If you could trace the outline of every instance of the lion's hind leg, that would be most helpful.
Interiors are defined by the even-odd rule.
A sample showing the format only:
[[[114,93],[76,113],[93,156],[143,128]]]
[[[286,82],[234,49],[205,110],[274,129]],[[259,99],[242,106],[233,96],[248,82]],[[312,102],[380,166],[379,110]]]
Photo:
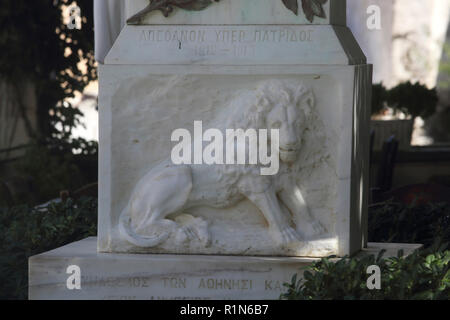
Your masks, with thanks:
[[[192,188],[192,179],[190,166],[167,166],[150,175],[142,180],[131,207],[131,219],[137,233],[144,237],[155,232],[157,229],[166,230],[171,233],[177,225],[174,221],[166,218],[167,216],[181,211],[185,206]]]

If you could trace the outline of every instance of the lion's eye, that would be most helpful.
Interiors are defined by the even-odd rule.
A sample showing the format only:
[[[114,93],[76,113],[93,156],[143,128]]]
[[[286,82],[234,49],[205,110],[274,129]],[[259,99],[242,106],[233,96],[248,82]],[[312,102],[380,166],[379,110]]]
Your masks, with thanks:
[[[277,128],[277,129],[281,127],[281,121],[278,121],[274,122],[272,126],[273,128]]]

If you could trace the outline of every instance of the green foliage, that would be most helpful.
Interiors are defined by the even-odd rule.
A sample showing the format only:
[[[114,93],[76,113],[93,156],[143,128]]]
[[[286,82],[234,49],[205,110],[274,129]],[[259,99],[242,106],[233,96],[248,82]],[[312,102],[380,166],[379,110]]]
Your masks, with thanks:
[[[14,195],[14,203],[19,204],[37,205],[52,199],[59,197],[61,191],[73,191],[97,180],[98,171],[97,166],[97,151],[98,147],[96,142],[88,143],[82,140],[75,140],[72,144],[59,143],[52,145],[41,145],[37,144],[29,148],[24,156],[18,160],[15,166],[16,171],[20,174],[20,178],[28,182],[28,188],[25,189]],[[81,153],[74,154],[71,148]]]
[[[18,163],[15,168],[26,181],[30,181],[31,187],[14,196],[15,203],[27,203],[27,205],[19,205],[0,209],[0,299],[27,298],[27,279],[28,257],[63,245],[96,234],[97,210],[97,200],[92,199],[68,200],[64,203],[48,205],[45,209],[37,209],[32,206],[58,197],[61,190],[72,190],[97,180],[97,143],[71,138],[72,129],[80,123],[81,112],[68,103],[67,99],[84,90],[85,86],[97,77],[94,55],[93,12],[92,0],[41,0],[37,1],[21,0],[1,0],[0,8],[0,78],[6,79],[13,89],[12,94],[18,97],[18,107],[26,124],[32,122],[27,118],[29,114],[20,98],[22,85],[26,81],[32,83],[36,92],[37,111],[36,115],[38,127],[36,131],[30,126],[26,126],[28,135],[36,143]],[[63,8],[75,2],[81,9],[82,21],[81,30],[70,30],[64,23],[62,17]],[[6,188],[4,183],[0,185]]]
[[[31,125],[26,125],[27,132],[33,145],[18,162],[5,180],[11,178],[27,182],[27,187],[22,186],[12,194],[13,203],[35,205],[57,197],[62,190],[74,190],[97,180],[97,168],[91,164],[97,162],[97,143],[71,138],[72,129],[80,123],[81,112],[76,108],[72,107],[68,101],[77,92],[82,92],[86,85],[97,77],[94,53],[93,10],[92,0],[42,0],[38,1],[16,0],[1,0],[0,7],[0,78],[7,80],[12,89],[11,94],[17,95],[18,105],[25,124],[32,123],[27,117],[32,117],[21,99],[21,84],[25,81],[30,82],[34,85],[37,101],[37,130]],[[82,17],[81,30],[70,30],[63,20],[63,11],[73,4],[79,5]],[[0,188],[6,189],[4,182],[0,182]]]
[[[8,208],[0,208],[0,250],[2,254],[0,258],[0,299],[26,299],[28,283],[28,258],[32,256],[90,236],[96,236],[97,220],[97,199],[84,198],[77,201],[69,200],[63,203],[54,203],[42,208],[31,208],[25,205]]]
[[[419,116],[425,119],[435,113],[438,101],[438,96],[436,88],[432,89],[429,89],[418,83],[405,82],[407,83],[402,83],[390,90],[388,95],[387,104],[395,110],[400,111],[408,115],[410,115],[414,118]]]
[[[407,205],[390,202],[373,205],[369,211],[369,242],[423,243],[426,247],[406,257],[400,252],[397,258],[383,258],[383,252],[377,257],[370,255],[359,257],[346,257],[340,260],[331,258],[322,259],[304,270],[304,279],[298,280],[295,275],[290,284],[286,284],[287,292],[281,296],[285,299],[315,300],[320,299],[349,299],[353,300],[376,299],[450,299],[450,238],[450,204],[435,204]],[[369,276],[366,269],[372,265],[380,266],[381,273],[381,290],[369,290],[366,283]]]
[[[375,115],[381,113],[382,110],[385,109],[386,105],[385,105],[387,98],[387,90],[381,83],[379,84],[374,84],[372,87],[372,114]]]
[[[385,108],[389,107],[393,109],[395,113],[401,112],[407,115],[407,116],[427,118],[434,114],[436,110],[438,102],[438,96],[436,88],[429,89],[425,86],[418,83],[404,82],[389,90],[388,90],[381,84],[373,85],[372,102],[372,114],[377,114]]]
[[[443,52],[443,56],[441,60],[441,63],[439,68],[442,73],[446,74],[446,76],[441,79],[439,79],[439,84],[438,86],[443,89],[447,89],[450,88],[450,43],[445,43]]]
[[[421,243],[428,247],[434,244],[438,238],[443,242],[450,242],[450,203],[429,203],[417,205],[408,205],[392,202],[386,202],[371,206],[369,212],[369,241],[374,242],[414,243]]]
[[[406,257],[402,257],[403,253],[399,252],[398,257],[382,258],[381,254],[377,257],[369,255],[357,258],[350,258],[346,257],[336,262],[332,261],[328,258],[318,261],[304,271],[304,279],[298,280],[295,275],[290,283],[285,285],[288,291],[280,298],[291,300],[408,300],[450,300],[450,251],[442,251],[438,250],[435,254],[427,250],[419,250]],[[371,276],[367,272],[368,267],[373,265],[379,266],[381,273],[381,289],[368,290],[367,279]]]
[[[74,96],[74,92],[81,92],[88,83],[97,77],[95,65],[94,51],[93,10],[92,0],[42,0],[38,1],[20,0],[1,0],[0,5],[0,72],[0,77],[5,78],[16,88],[16,94],[21,97],[20,86],[24,80],[30,81],[36,86],[37,106],[38,132],[27,132],[32,137],[38,139],[57,139],[69,140],[72,128],[78,124],[78,120],[81,113],[69,104],[66,99]],[[75,2],[81,8],[82,20],[82,30],[70,30],[64,23],[62,17],[62,11],[64,7]],[[84,63],[86,67],[85,73],[80,66]],[[22,110],[23,118],[27,113]]]

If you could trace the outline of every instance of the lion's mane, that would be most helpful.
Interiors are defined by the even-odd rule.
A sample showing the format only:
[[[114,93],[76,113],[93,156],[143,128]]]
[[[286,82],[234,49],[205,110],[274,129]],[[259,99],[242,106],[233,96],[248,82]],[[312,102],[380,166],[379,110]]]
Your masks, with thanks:
[[[227,129],[241,129],[245,130],[250,129],[268,129],[266,119],[270,111],[279,104],[284,105],[294,105],[301,109],[305,114],[305,118],[307,123],[314,104],[314,96],[311,90],[298,81],[281,80],[268,80],[257,83],[255,89],[238,91],[220,118],[221,123],[217,123],[217,128],[222,128],[223,132]],[[216,169],[222,182],[229,186],[230,195],[243,175],[260,175],[260,165],[228,165],[217,165]],[[280,160],[280,172],[283,164]],[[222,120],[227,118],[227,122]]]
[[[314,104],[314,96],[311,90],[306,87],[301,83],[297,82],[292,83],[288,80],[268,80],[259,83],[255,88],[257,89],[241,91],[237,93],[236,97],[232,100],[228,109],[232,112],[226,124],[226,129],[267,129],[266,120],[268,114],[277,104],[292,105],[302,108],[306,116],[309,115]]]

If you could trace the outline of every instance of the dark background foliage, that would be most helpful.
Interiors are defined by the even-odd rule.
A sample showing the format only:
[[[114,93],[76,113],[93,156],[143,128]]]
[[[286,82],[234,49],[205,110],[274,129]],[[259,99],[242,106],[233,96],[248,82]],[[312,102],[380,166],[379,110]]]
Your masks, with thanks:
[[[18,107],[22,109],[21,115],[25,123],[31,143],[24,156],[8,168],[10,177],[19,191],[11,190],[0,195],[0,205],[23,204],[36,205],[57,197],[62,190],[74,190],[97,180],[97,161],[98,143],[71,137],[73,127],[80,125],[81,112],[66,101],[77,92],[82,92],[89,83],[97,78],[96,65],[94,57],[93,0],[41,0],[37,1],[21,0],[1,0],[0,6],[0,78],[11,84],[18,98]],[[20,98],[21,82],[28,81],[34,84],[37,101],[36,119],[37,127],[32,126]],[[63,20],[63,11],[73,3],[81,8],[82,22],[81,29],[70,30]]]
[[[82,30],[69,30],[62,21],[63,6],[72,4],[67,0],[1,0],[0,8],[0,77],[9,81],[16,89],[16,94],[20,96],[20,84],[26,80],[35,83],[38,105],[37,114],[38,128],[27,127],[29,136],[33,138],[33,146],[27,150],[26,155],[15,164],[15,168],[30,185],[29,191],[16,196],[5,203],[0,200],[0,299],[27,299],[27,274],[29,257],[96,234],[97,220],[97,198],[64,199],[60,202],[50,202],[42,207],[36,205],[58,197],[61,190],[74,190],[97,180],[97,143],[71,138],[71,131],[79,122],[80,112],[67,103],[66,99],[81,91],[96,75],[93,47],[93,0],[78,0],[83,18]],[[389,202],[370,207],[369,237],[371,241],[424,243],[427,247],[406,258],[401,257],[386,259],[381,257],[345,258],[336,263],[324,258],[312,266],[305,274],[305,280],[299,281],[295,278],[286,288],[284,299],[450,299],[449,247],[444,243],[450,239],[449,222],[450,208],[448,204],[405,205]],[[401,110],[415,102],[409,113],[426,115],[422,109],[423,100],[433,109],[434,93],[411,85],[400,87],[391,95],[381,86],[375,88],[375,106],[380,110],[388,103]],[[382,270],[382,291],[368,291],[366,287],[367,265],[378,264]],[[82,73],[78,66],[81,61],[86,61],[87,73]],[[420,97],[416,100],[411,93],[417,93]]]
[[[369,242],[416,243],[422,244],[426,247],[430,247],[438,240],[442,243],[450,243],[450,203],[429,203],[406,205],[406,204],[391,202],[386,202],[371,206],[369,218]]]
[[[286,293],[282,295],[282,299],[295,300],[446,300],[450,299],[450,274],[449,270],[450,258],[450,251],[445,249],[446,245],[416,251],[407,257],[403,257],[401,252],[395,257],[384,258],[382,254],[377,257],[370,255],[354,258],[344,258],[338,261],[333,261],[328,258],[322,259],[304,271],[304,280],[298,280],[295,275],[290,283],[286,285]],[[367,279],[371,276],[367,272],[368,267],[374,265],[379,266],[381,279],[380,289],[369,290],[367,286]]]
[[[426,86],[419,83],[408,82],[401,83],[390,89],[388,89],[381,84],[375,84],[372,88],[372,114],[374,115],[378,114],[386,108],[389,107],[393,109],[394,113],[398,113],[401,112],[413,118],[420,117],[426,119],[436,112],[439,99],[436,87],[429,90]]]
[[[0,181],[0,299],[27,299],[27,274],[29,257],[96,234],[97,216],[97,200],[93,198],[70,199],[60,202],[51,201],[42,207],[38,205],[59,197],[63,190],[73,191],[97,180],[97,162],[98,146],[96,142],[71,138],[72,129],[80,123],[81,112],[67,102],[77,92],[82,92],[88,83],[97,78],[94,56],[93,0],[41,0],[37,1],[23,0],[1,0],[0,5],[0,78],[11,84],[18,103],[31,142],[23,156],[8,166],[10,184]],[[37,127],[33,127],[21,99],[21,85],[25,80],[34,84],[37,101]],[[71,30],[66,26],[62,18],[64,7],[76,3],[81,9],[83,28]],[[10,189],[10,185],[19,186],[18,191]],[[79,66],[84,63],[85,70]]]
[[[392,202],[387,202],[371,206],[369,212],[369,241],[374,242],[409,243],[416,243],[425,244],[423,248],[406,257],[400,251],[397,257],[384,257],[383,252],[377,257],[370,255],[350,258],[346,257],[336,262],[331,257],[321,260],[304,270],[304,279],[298,280],[296,275],[286,286],[286,293],[282,295],[282,299],[295,300],[369,300],[403,300],[407,299],[416,300],[450,300],[450,203],[433,203],[408,205]],[[381,277],[381,290],[368,290],[367,285],[367,268],[373,265],[380,267]]]
[[[71,4],[75,1],[63,0],[41,0],[37,1],[21,0],[1,0],[0,5],[0,76],[14,85],[20,97],[20,85],[24,80],[28,80],[35,84],[38,108],[37,112],[38,130],[32,130],[30,125],[28,135],[40,140],[59,138],[69,140],[72,127],[77,124],[77,117],[81,113],[63,100],[73,96],[75,92],[82,92],[84,88],[89,82],[97,77],[94,54],[93,13],[93,0],[77,0],[76,4],[81,8],[82,18],[82,31],[75,29],[71,30],[62,22],[62,13],[63,7]],[[82,73],[78,64],[86,61],[87,73]],[[62,130],[57,129],[57,123],[62,124]]]
[[[32,256],[90,236],[95,236],[97,231],[97,199],[83,198],[76,201],[71,199],[60,203],[54,203],[38,208],[32,208],[26,205],[0,208],[0,264],[0,299],[26,299],[28,288],[28,258]]]

